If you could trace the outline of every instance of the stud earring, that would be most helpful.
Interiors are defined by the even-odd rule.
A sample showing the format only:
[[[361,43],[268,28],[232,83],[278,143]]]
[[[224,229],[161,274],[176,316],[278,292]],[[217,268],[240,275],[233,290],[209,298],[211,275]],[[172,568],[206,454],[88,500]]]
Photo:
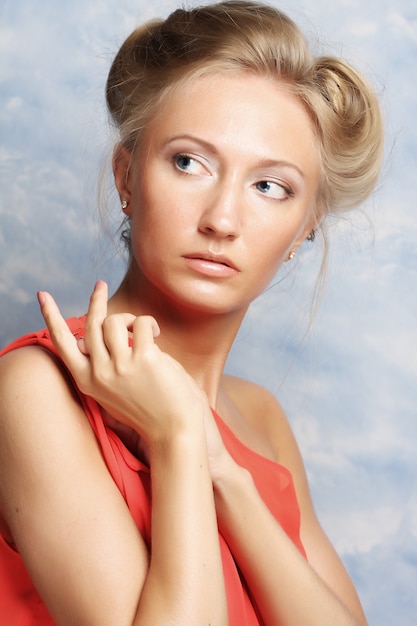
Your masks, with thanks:
[[[288,255],[288,261],[293,259],[295,257],[296,253],[293,249]]]
[[[123,211],[124,210],[127,208],[128,204],[129,203],[125,200],[124,199],[121,203],[121,207]]]

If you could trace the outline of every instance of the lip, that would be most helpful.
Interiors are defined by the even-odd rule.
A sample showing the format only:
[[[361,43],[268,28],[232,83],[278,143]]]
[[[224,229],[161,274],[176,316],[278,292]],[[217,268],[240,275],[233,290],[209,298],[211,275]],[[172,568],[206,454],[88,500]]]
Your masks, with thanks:
[[[209,276],[220,277],[230,277],[239,273],[238,269],[230,259],[224,255],[211,253],[212,252],[205,252],[198,252],[184,255],[184,258],[188,266],[198,272]]]

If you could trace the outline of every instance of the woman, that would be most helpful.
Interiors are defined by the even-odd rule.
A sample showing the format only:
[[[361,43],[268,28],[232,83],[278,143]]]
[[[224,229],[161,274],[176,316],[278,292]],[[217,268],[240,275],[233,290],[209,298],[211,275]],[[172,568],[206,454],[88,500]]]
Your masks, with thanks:
[[[113,157],[114,178],[125,217],[124,237],[129,246],[130,262],[123,283],[109,300],[105,283],[97,282],[86,317],[64,321],[50,294],[39,293],[39,301],[48,329],[13,342],[0,361],[1,418],[0,423],[1,623],[16,624],[118,624],[244,625],[367,624],[356,591],[315,516],[299,451],[284,413],[274,397],[257,385],[223,374],[225,360],[249,305],[267,286],[283,262],[291,260],[301,243],[325,226],[326,214],[355,206],[370,194],[377,179],[382,153],[382,128],[377,100],[363,79],[347,63],[328,57],[314,58],[296,25],[276,9],[239,0],[175,13],[136,30],[124,43],[112,64],[107,85],[107,105],[121,136]]]

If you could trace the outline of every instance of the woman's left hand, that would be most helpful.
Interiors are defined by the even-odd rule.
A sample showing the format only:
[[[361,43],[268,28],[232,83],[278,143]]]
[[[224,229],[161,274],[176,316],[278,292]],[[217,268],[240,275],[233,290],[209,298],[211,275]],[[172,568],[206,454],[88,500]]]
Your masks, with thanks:
[[[85,324],[85,342],[80,342],[73,336],[52,297],[48,294],[42,293],[38,295],[42,312],[56,350],[71,374],[81,392],[93,398],[114,418],[138,432],[148,446],[159,443],[171,443],[176,436],[185,433],[201,436],[204,431],[203,421],[205,414],[210,412],[207,396],[183,367],[168,354],[161,351],[154,340],[160,331],[155,320],[148,316],[136,317],[130,314],[116,314],[107,316],[107,285],[100,280],[93,293]]]

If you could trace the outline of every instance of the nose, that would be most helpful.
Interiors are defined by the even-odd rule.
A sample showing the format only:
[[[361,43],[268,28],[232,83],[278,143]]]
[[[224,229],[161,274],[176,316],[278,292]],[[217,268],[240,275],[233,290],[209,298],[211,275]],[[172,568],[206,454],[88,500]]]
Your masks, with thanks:
[[[206,201],[205,207],[201,215],[199,223],[199,231],[205,234],[220,238],[235,239],[240,236],[241,230],[242,208],[242,197],[236,185],[230,184],[225,184],[216,190]]]

